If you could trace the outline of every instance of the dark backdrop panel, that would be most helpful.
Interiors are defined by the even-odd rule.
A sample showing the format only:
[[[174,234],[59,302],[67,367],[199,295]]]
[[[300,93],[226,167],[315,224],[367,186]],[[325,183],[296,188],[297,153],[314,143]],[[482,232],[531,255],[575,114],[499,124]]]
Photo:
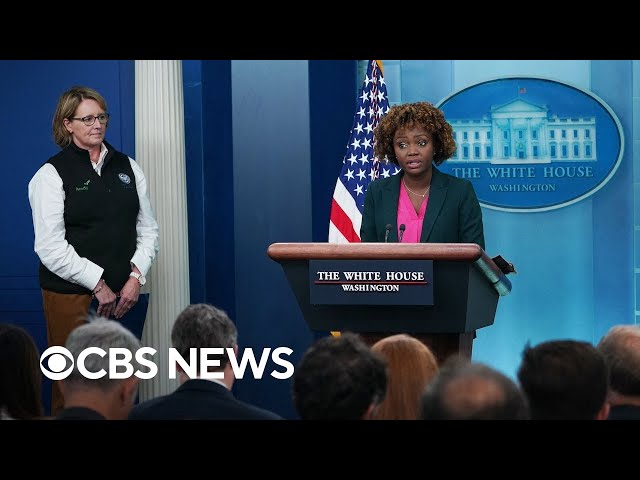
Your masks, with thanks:
[[[206,61],[192,60],[183,62],[185,111],[186,160],[190,269],[191,303],[207,302],[223,309],[235,320],[234,229],[234,196],[231,103],[231,61]]]
[[[295,363],[312,338],[279,265],[268,258],[265,251],[272,242],[311,241],[311,186],[309,136],[308,62],[301,61],[232,61],[233,134],[236,253],[236,322],[239,328],[239,348],[251,347],[258,352],[267,347],[288,346],[295,352],[290,360]],[[294,416],[290,398],[290,380],[278,380],[267,376],[260,380],[246,378],[237,382],[237,397],[276,411],[287,417]],[[276,366],[270,362],[268,369]]]
[[[205,222],[204,213],[204,190],[203,159],[204,155],[202,118],[203,114],[202,101],[202,62],[195,60],[182,61],[184,92],[184,110],[186,170],[189,260],[190,298],[191,303],[206,302],[205,236],[204,231]]]
[[[327,61],[323,60],[311,60],[309,64],[309,87],[311,159],[312,213],[312,238],[314,242],[326,242],[328,238],[329,221],[331,202],[337,178],[340,173],[357,105],[356,84],[357,62],[352,60]]]

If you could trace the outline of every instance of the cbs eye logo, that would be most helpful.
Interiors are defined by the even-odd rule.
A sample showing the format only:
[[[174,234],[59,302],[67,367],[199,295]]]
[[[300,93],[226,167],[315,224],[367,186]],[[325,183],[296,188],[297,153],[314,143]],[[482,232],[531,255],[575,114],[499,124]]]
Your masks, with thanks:
[[[40,367],[43,374],[48,378],[52,380],[62,380],[68,377],[72,372],[74,365],[74,360],[69,350],[61,346],[53,346],[46,349],[40,357]],[[65,368],[66,363],[70,363],[70,365]]]

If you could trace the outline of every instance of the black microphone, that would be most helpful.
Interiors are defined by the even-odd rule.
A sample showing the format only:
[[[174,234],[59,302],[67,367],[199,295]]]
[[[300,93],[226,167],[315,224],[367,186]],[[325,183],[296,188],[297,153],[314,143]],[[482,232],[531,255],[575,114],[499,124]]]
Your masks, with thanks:
[[[406,228],[405,224],[401,224],[399,228],[400,232],[399,237],[399,243],[402,242],[403,235]]]
[[[385,235],[384,242],[387,243],[389,234],[392,228],[392,226],[391,224],[387,224],[386,226],[386,230]]]

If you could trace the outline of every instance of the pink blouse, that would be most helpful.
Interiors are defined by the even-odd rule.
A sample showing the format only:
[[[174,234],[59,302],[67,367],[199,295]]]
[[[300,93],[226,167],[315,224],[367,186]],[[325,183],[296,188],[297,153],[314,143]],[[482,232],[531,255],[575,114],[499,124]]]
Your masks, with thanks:
[[[400,238],[400,231],[399,227],[402,223],[406,226],[402,239],[402,243],[419,243],[422,229],[423,222],[428,202],[429,195],[425,196],[421,205],[419,214],[416,213],[403,182],[400,182],[400,191],[397,214],[398,226],[398,238]]]

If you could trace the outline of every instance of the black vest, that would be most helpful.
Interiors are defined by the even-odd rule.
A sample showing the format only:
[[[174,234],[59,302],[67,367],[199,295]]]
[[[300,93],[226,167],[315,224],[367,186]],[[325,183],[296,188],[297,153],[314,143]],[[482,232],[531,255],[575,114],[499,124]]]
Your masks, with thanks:
[[[95,172],[89,157],[89,152],[72,144],[47,161],[56,168],[62,180],[65,194],[64,208],[65,238],[79,256],[87,258],[104,269],[103,277],[110,288],[115,292],[119,292],[128,279],[131,271],[130,261],[136,249],[136,224],[140,206],[136,186],[136,179],[127,156],[117,151],[110,145],[104,142],[108,150],[100,175]],[[90,294],[90,289],[63,279],[50,271],[40,262],[39,277],[41,288],[59,293]]]

